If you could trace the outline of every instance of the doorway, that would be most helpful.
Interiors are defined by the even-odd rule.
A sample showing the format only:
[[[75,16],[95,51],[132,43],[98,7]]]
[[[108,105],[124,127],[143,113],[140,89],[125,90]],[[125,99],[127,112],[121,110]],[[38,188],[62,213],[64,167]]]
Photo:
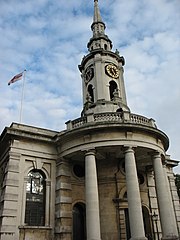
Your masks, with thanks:
[[[86,240],[86,223],[85,208],[85,204],[83,203],[76,203],[73,208],[73,240]]]
[[[152,227],[150,219],[150,215],[148,209],[144,206],[142,206],[143,218],[144,224],[145,236],[146,236],[148,240],[152,240],[153,238]]]

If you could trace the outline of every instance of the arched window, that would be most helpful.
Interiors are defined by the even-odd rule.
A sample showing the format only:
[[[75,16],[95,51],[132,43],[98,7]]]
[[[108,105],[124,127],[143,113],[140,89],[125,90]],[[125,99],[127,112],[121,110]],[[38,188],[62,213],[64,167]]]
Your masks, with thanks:
[[[39,170],[34,169],[28,173],[28,178],[26,188],[26,199],[25,218],[25,223],[29,226],[44,226],[45,224],[45,191],[46,187],[45,176],[43,172]]]
[[[150,220],[150,215],[148,210],[147,207],[143,206],[142,207],[143,218],[145,233],[148,238],[149,239],[153,239],[153,234],[151,226],[152,226]]]
[[[76,203],[73,208],[73,240],[85,240],[86,238],[86,225],[85,208],[85,204],[81,203]]]
[[[104,44],[104,49],[107,50],[107,44]]]
[[[88,92],[91,98],[91,101],[94,102],[94,98],[93,87],[90,83],[88,87]]]
[[[114,92],[118,89],[117,86],[116,82],[114,81],[110,81],[109,85],[110,83],[109,89],[110,95],[110,99],[113,100],[114,96]]]

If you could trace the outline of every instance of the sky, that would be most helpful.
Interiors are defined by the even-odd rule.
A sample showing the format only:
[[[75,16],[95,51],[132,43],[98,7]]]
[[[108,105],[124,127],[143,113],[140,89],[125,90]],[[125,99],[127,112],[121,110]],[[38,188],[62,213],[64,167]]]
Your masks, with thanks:
[[[87,44],[92,35],[91,27],[93,16],[93,0],[22,0],[0,0],[0,120],[0,132],[13,122],[20,122],[20,113],[22,93],[22,80],[8,86],[8,81],[15,75],[26,69],[22,116],[22,123],[43,128],[59,131],[65,129],[65,122],[78,118],[82,110],[82,82],[78,66],[83,56],[87,54]],[[113,50],[118,49],[120,53],[125,59],[124,74],[127,98],[131,112],[155,119],[157,126],[169,136],[170,146],[167,152],[175,160],[180,160],[180,38],[180,0],[135,0],[131,1],[123,0],[98,0],[102,18],[106,25],[106,33],[113,43]],[[180,165],[173,170],[180,175]]]

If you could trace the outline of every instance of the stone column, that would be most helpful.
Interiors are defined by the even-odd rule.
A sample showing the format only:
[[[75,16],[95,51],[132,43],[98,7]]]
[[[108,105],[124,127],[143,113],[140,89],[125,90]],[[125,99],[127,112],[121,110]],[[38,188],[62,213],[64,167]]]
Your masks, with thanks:
[[[131,239],[134,240],[141,240],[147,239],[145,236],[143,220],[142,211],[141,200],[140,196],[138,179],[137,174],[135,158],[134,153],[132,147],[128,147],[125,151],[125,164],[126,180],[127,192],[128,206],[129,216],[131,235]]]
[[[162,162],[160,153],[156,152],[153,156],[153,161],[155,180],[158,204],[159,208],[161,225],[162,229],[162,239],[165,240],[169,240],[178,239],[177,227],[175,223],[174,214],[171,212],[173,211],[172,206],[172,202],[169,197],[170,195],[170,190],[168,184],[167,186],[167,181],[165,178]]]
[[[97,181],[96,162],[95,157],[95,153],[92,151],[88,151],[85,155],[85,177],[86,197],[86,220],[87,236],[87,240],[99,240],[101,239],[100,235],[100,226],[99,207],[98,187]]]

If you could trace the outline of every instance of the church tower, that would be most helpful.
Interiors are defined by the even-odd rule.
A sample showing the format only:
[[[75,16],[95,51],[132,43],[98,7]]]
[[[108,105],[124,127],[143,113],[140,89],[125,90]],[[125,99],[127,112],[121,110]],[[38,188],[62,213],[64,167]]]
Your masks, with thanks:
[[[105,112],[129,111],[127,104],[124,84],[123,73],[123,67],[125,63],[124,58],[120,55],[117,49],[114,53],[112,50],[112,43],[108,36],[105,33],[105,24],[102,20],[98,6],[98,1],[96,0],[94,2],[94,15],[93,22],[91,27],[93,34],[87,45],[89,53],[83,58],[79,68],[82,74],[83,88],[83,101],[84,105],[83,114]]]

